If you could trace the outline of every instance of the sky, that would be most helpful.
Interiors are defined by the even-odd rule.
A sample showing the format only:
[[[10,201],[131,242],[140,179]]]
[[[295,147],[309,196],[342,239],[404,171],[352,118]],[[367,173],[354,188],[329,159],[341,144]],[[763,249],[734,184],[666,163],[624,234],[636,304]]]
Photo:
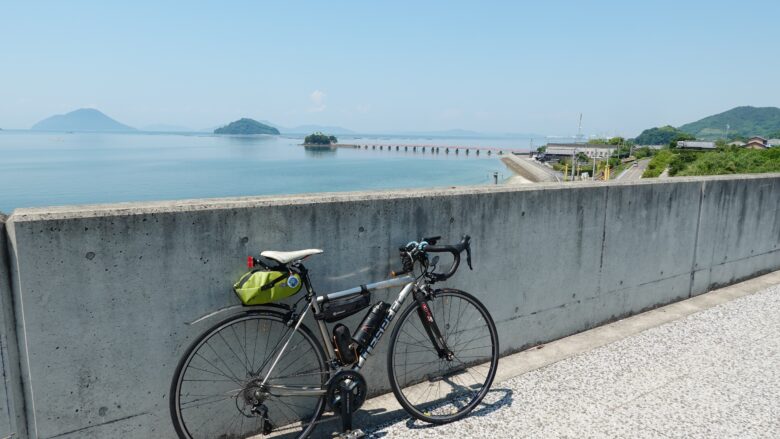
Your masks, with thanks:
[[[460,129],[494,133],[576,134],[580,112],[584,134],[635,136],[645,128],[668,124],[678,126],[740,105],[780,106],[780,30],[772,29],[780,12],[778,0],[706,1],[559,1],[296,1],[20,1],[0,0],[0,128],[26,129],[43,118],[84,107],[96,108],[121,122],[138,128],[160,123],[198,129],[216,127],[244,116],[288,127],[305,124],[335,125],[366,133]]]

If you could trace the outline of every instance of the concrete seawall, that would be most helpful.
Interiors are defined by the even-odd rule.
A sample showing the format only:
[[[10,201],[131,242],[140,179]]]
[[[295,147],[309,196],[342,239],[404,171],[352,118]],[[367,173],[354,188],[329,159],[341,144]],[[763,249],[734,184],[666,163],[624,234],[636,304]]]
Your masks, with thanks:
[[[11,292],[10,274],[11,268],[5,229],[6,216],[0,212],[0,438],[13,437],[24,437],[26,433],[24,418],[24,399],[22,395],[22,385],[19,370],[19,360],[18,343],[16,337],[16,323]]]
[[[556,180],[552,175],[539,167],[539,166],[513,154],[501,158],[502,162],[514,172],[526,179],[532,182],[555,182]]]
[[[504,354],[562,337],[603,323],[780,268],[780,175],[692,178],[624,183],[541,184],[530,186],[500,186],[434,190],[311,195],[125,204],[18,210],[7,220],[12,259],[10,263],[16,320],[19,324],[25,403],[23,408],[31,438],[175,437],[168,414],[168,390],[176,364],[192,339],[225,316],[221,314],[196,324],[188,324],[213,311],[238,303],[229,286],[245,269],[245,256],[266,249],[287,250],[319,246],[327,251],[307,262],[316,288],[323,293],[387,277],[388,271],[398,268],[397,246],[422,235],[439,234],[454,242],[465,232],[473,237],[474,272],[464,268],[447,284],[473,293],[485,303],[497,323]],[[364,370],[374,392],[388,389],[385,367],[386,337]],[[378,292],[374,298],[388,301],[396,292]],[[358,316],[346,322],[352,329]]]

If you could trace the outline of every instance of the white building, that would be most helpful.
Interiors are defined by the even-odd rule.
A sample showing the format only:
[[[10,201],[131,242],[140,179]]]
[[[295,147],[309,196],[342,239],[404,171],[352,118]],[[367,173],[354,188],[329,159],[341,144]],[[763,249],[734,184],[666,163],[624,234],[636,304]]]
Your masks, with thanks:
[[[571,157],[572,155],[581,153],[590,158],[608,158],[617,150],[618,146],[614,145],[598,144],[548,144],[545,151],[545,156],[553,156],[559,158]]]
[[[684,149],[696,149],[701,150],[716,149],[715,142],[699,141],[677,141],[677,148]]]

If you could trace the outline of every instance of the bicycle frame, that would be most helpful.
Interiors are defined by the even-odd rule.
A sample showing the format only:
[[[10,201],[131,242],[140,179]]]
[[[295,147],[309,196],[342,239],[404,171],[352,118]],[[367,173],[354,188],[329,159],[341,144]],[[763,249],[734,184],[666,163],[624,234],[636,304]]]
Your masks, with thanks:
[[[271,385],[265,385],[267,381],[280,358],[281,358],[295,333],[302,323],[309,310],[313,309],[315,314],[319,314],[322,305],[332,300],[347,298],[361,294],[365,292],[403,286],[398,296],[391,306],[378,330],[361,354],[357,363],[351,369],[358,372],[363,366],[368,356],[374,349],[406,299],[416,286],[416,279],[411,276],[404,276],[364,285],[332,293],[322,296],[317,296],[311,284],[307,273],[304,268],[301,274],[310,300],[303,312],[299,316],[294,328],[289,337],[277,355],[262,382],[271,394],[292,396],[305,395],[316,396],[325,394],[325,389],[301,388],[293,388],[285,386]],[[330,368],[334,362],[336,355],[328,333],[328,329],[325,321],[317,319],[317,324],[326,352],[327,363]]]

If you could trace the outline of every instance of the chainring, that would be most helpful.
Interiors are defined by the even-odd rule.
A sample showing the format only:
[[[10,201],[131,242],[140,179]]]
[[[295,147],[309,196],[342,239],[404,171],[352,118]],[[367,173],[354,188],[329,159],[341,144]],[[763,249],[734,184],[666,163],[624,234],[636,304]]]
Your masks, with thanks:
[[[333,411],[338,413],[341,408],[341,389],[343,385],[349,386],[350,391],[353,396],[352,412],[357,411],[366,400],[367,392],[367,384],[365,379],[359,372],[351,370],[342,370],[335,374],[328,382],[326,396],[328,405]]]

